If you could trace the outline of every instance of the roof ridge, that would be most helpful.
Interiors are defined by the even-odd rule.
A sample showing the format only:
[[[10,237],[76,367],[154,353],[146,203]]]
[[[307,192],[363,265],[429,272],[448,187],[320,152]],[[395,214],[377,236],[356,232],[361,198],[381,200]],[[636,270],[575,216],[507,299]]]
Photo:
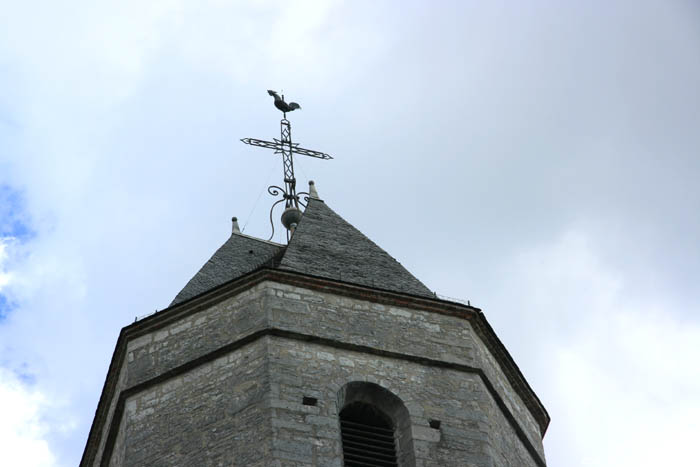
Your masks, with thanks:
[[[280,243],[274,242],[270,240],[266,240],[239,232],[232,232],[231,236],[232,235],[236,235],[253,240],[263,243],[283,248],[287,246],[285,245]]]

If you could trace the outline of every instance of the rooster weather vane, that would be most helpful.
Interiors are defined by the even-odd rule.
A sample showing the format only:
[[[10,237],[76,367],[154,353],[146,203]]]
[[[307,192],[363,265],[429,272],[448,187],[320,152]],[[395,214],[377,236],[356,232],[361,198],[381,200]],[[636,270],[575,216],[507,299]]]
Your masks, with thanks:
[[[284,188],[274,185],[268,186],[268,193],[275,197],[282,196],[272,206],[270,210],[270,220],[272,231],[269,241],[274,237],[273,211],[278,204],[285,202],[285,207],[280,220],[287,230],[287,241],[301,219],[302,212],[299,208],[300,203],[305,208],[309,198],[309,193],[305,192],[296,193],[296,181],[294,173],[293,154],[298,154],[327,160],[332,158],[329,154],[299,147],[298,143],[292,143],[290,122],[286,119],[286,114],[302,107],[296,102],[285,102],[283,93],[281,96],[273,90],[267,90],[268,94],[274,98],[274,104],[276,108],[283,112],[283,118],[280,123],[281,139],[275,138],[271,141],[248,138],[241,139],[242,143],[275,150],[275,154],[281,154],[283,163]],[[299,200],[303,194],[304,201]]]

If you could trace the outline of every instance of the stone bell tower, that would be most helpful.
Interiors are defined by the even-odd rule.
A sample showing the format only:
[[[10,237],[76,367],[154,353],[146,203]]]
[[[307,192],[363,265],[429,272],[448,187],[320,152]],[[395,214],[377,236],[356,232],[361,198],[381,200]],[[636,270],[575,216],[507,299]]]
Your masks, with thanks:
[[[235,221],[232,234],[179,293],[169,307],[121,329],[80,466],[545,466],[542,438],[551,419],[479,308],[440,299],[393,258],[337,214],[311,188],[305,210],[288,227],[289,242],[285,245],[241,234]]]

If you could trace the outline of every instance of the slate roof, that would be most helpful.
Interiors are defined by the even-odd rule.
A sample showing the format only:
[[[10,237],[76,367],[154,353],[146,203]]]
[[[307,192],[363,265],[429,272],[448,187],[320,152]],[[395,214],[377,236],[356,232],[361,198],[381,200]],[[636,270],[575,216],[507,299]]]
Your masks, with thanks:
[[[321,200],[310,199],[303,216],[282,257],[279,268],[380,289],[433,297],[433,293],[392,257],[363,234],[337,214]]]
[[[178,294],[171,305],[179,303],[262,267],[276,268],[369,287],[427,297],[434,297],[433,293],[391,256],[337,214],[321,200],[311,198],[302,218],[288,245],[284,246],[261,240],[235,232]]]
[[[255,270],[268,263],[283,250],[284,246],[238,233],[233,233],[229,239],[223,244],[176,296],[172,302],[171,306],[194,297],[209,290]]]

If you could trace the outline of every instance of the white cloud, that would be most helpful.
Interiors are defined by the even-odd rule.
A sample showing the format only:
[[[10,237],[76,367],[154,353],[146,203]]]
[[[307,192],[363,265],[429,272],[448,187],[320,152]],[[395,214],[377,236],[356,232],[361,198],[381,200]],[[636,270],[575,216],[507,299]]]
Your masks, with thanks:
[[[4,368],[0,368],[0,464],[6,466],[45,467],[54,465],[54,457],[44,436],[48,430],[46,423],[41,419],[41,412],[46,409],[46,398],[41,392],[27,387],[15,374]]]
[[[0,238],[0,292],[7,286],[11,279],[13,275],[7,269],[6,265],[8,258],[8,249],[11,238]]]
[[[526,372],[553,418],[545,443],[551,465],[611,467],[673,465],[694,465],[694,440],[700,438],[700,373],[695,362],[700,360],[700,323],[691,319],[680,322],[676,310],[665,308],[665,303],[637,299],[624,273],[611,267],[588,235],[581,231],[569,231],[554,243],[532,249],[518,256],[510,270],[514,272],[509,297],[519,301],[518,312],[509,313],[508,318],[523,325],[515,327],[526,332],[517,334],[508,329],[506,340],[513,340],[515,345],[509,346],[517,360],[526,359],[530,369]]]

